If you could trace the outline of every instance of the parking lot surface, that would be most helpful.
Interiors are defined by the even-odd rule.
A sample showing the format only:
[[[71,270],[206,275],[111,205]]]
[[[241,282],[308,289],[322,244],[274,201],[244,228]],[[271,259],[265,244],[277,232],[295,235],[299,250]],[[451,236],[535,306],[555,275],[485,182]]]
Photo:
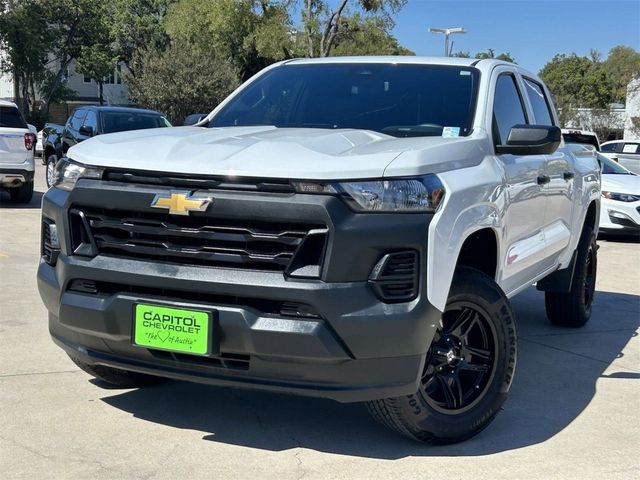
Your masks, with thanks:
[[[7,194],[0,194],[0,473],[1,478],[153,478],[365,479],[415,479],[640,478],[640,344],[637,333],[640,320],[640,244],[630,241],[600,240],[598,283],[592,319],[584,329],[570,330],[552,326],[545,320],[543,295],[532,288],[512,300],[519,326],[519,354],[516,378],[504,410],[482,434],[460,445],[429,447],[405,439],[374,423],[361,405],[205,386],[173,381],[141,390],[111,389],[80,371],[49,338],[46,312],[39,299],[35,279],[40,247],[39,203],[44,188],[43,167],[38,167],[35,199],[29,206],[17,208],[9,203]]]

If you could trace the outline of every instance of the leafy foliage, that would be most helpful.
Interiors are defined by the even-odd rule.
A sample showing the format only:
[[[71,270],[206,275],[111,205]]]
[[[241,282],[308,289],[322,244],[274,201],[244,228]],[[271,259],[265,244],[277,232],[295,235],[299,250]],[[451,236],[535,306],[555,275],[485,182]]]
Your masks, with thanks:
[[[613,48],[609,51],[608,58],[604,62],[604,66],[611,77],[613,91],[612,98],[612,102],[624,103],[627,93],[627,86],[634,76],[640,75],[640,52],[637,51],[630,47],[621,45]]]
[[[490,48],[485,51],[476,53],[474,58],[479,59],[494,59],[501,60],[513,63],[517,63],[514,59],[509,52],[503,53],[496,55],[493,49]],[[465,58],[471,58],[471,55],[469,51],[460,51],[452,54],[452,57]]]
[[[118,53],[118,59],[124,63],[131,74],[135,75],[139,67],[135,64],[136,52],[143,50],[153,49],[164,50],[169,44],[170,39],[163,24],[168,8],[178,0],[113,0],[113,7],[112,16],[109,20],[114,51]]]
[[[240,83],[237,71],[228,59],[200,50],[193,50],[190,44],[184,41],[175,41],[165,52],[154,49],[142,50],[140,58],[135,59],[141,69],[139,74],[127,78],[131,95],[138,105],[165,113],[173,123],[180,124],[188,114],[210,111]]]
[[[382,21],[387,24],[386,33],[393,27],[392,15],[396,13],[405,5],[407,0],[340,0],[335,8],[331,8],[330,2],[322,0],[303,0],[303,10],[302,17],[307,46],[306,56],[313,57],[328,57],[338,42],[340,34],[349,28],[349,22],[345,20],[351,9],[366,15]],[[366,44],[358,44],[359,48],[364,48]]]

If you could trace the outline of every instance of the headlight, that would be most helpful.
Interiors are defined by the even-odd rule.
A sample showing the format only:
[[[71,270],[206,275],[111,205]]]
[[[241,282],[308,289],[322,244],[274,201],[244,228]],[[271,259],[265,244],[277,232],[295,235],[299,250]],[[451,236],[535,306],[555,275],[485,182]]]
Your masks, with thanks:
[[[367,181],[351,181],[326,183],[314,182],[293,182],[294,188],[301,193],[333,194],[342,196],[353,210],[365,212],[435,212],[444,198],[445,190],[437,175],[426,175],[421,177],[411,178],[373,180]]]
[[[619,201],[624,202],[632,202],[640,200],[640,195],[636,195],[619,193],[602,191],[602,196],[607,199]]]
[[[58,161],[55,167],[55,174],[53,186],[65,190],[70,191],[74,188],[76,183],[80,178],[101,179],[104,171],[102,168],[92,167],[86,166],[72,161],[66,158],[63,158]]]

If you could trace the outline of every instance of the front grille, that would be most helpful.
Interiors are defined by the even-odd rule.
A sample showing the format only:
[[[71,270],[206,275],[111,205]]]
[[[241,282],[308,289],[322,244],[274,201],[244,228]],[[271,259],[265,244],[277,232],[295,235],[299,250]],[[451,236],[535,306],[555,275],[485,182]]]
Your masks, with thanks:
[[[208,367],[247,371],[250,369],[250,356],[243,354],[237,354],[222,352],[218,356],[212,357],[207,357],[176,353],[157,350],[148,350],[152,355],[160,360],[174,361],[185,364],[204,367]]]
[[[275,315],[285,317],[321,318],[316,309],[309,305],[302,303],[250,297],[244,297],[211,293],[202,293],[195,291],[131,285],[120,283],[104,282],[82,279],[75,279],[69,282],[68,291],[93,295],[103,295],[132,294],[147,298],[156,297],[163,300],[169,299],[190,302],[202,303],[210,305],[249,308],[257,311],[263,315]]]
[[[382,300],[388,303],[394,303],[405,302],[415,299],[418,293],[419,279],[418,251],[411,250],[386,254],[375,266],[370,276],[369,283],[378,297]]]
[[[100,254],[124,258],[143,259],[170,263],[272,271],[285,271],[298,251],[304,251],[303,267],[313,267],[314,277],[319,275],[327,232],[326,226],[302,223],[298,224],[242,219],[220,219],[203,216],[171,217],[167,214],[157,213],[85,208],[75,208],[70,210],[70,220],[75,254],[90,256]],[[313,249],[311,255],[304,244],[308,240]],[[299,268],[297,260],[294,265]]]

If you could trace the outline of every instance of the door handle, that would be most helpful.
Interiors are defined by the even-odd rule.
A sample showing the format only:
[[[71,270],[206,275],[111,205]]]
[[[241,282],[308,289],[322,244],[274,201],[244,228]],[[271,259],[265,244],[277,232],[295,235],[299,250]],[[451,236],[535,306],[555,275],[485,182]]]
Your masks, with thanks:
[[[551,179],[549,176],[545,175],[539,175],[537,178],[537,183],[540,185],[542,185],[550,183]]]
[[[563,177],[564,180],[567,181],[568,181],[574,178],[574,173],[572,172],[564,172]]]

